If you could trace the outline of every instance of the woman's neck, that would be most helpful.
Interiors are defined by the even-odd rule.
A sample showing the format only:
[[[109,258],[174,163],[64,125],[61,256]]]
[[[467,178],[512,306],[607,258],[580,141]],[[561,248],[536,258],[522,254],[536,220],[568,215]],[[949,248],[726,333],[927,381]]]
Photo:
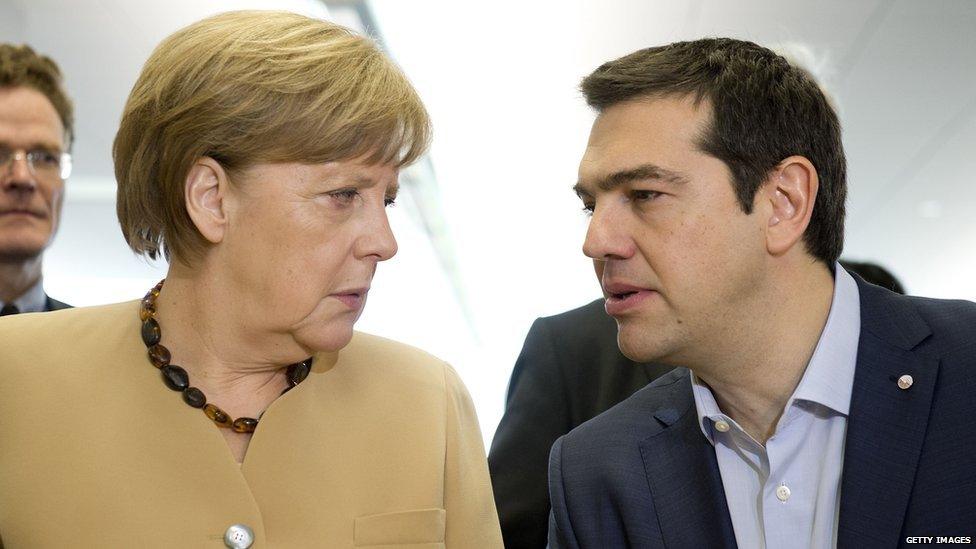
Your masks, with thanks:
[[[282,334],[263,334],[258,327],[261,319],[246,319],[240,313],[242,296],[233,294],[214,277],[193,273],[172,267],[156,303],[156,318],[160,325],[162,334],[161,344],[171,352],[171,364],[179,365],[187,371],[191,385],[203,391],[208,401],[218,406],[233,417],[258,417],[281,393],[288,385],[285,369],[289,364],[300,361],[301,351]]]

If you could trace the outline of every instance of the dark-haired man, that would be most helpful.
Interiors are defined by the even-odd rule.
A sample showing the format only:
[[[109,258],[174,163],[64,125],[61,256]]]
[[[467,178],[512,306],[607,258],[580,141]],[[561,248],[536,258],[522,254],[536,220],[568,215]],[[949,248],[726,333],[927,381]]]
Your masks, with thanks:
[[[28,312],[50,311],[68,306],[45,295],[42,283],[42,255],[57,231],[64,192],[64,183],[70,172],[70,157],[68,153],[73,133],[72,105],[64,90],[60,70],[50,58],[35,53],[30,47],[0,44],[0,316]]]
[[[813,79],[769,50],[743,40],[707,39],[642,50],[601,66],[582,83],[587,102],[598,111],[575,189],[592,216],[583,249],[601,272],[607,311],[617,320],[619,348],[631,359],[682,366],[554,443],[550,460],[550,547],[896,547],[911,535],[973,536],[976,531],[976,469],[968,465],[976,446],[976,425],[968,420],[976,378],[976,304],[903,297],[856,279],[836,264],[842,248],[846,171],[838,119]]]

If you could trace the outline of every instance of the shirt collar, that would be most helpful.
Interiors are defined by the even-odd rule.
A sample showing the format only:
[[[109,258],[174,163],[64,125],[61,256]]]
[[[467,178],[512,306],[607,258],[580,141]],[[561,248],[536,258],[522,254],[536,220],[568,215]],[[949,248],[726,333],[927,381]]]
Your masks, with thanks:
[[[853,383],[860,330],[860,311],[859,292],[856,282],[843,267],[835,263],[834,290],[830,309],[826,323],[813,354],[798,385],[786,408],[798,400],[810,401],[826,406],[843,415],[848,415]],[[732,422],[720,409],[710,389],[691,372],[692,389],[701,430],[708,440],[713,443],[712,423],[719,418]]]
[[[47,298],[43,288],[42,279],[39,278],[36,284],[30,288],[22,295],[12,302],[18,309],[20,313],[37,312],[42,312],[46,310]],[[0,307],[4,306],[8,303],[0,302]]]
[[[712,426],[714,421],[726,417],[719,408],[710,388],[705,385],[692,371],[690,372],[694,399],[700,427],[707,440],[714,445]]]
[[[860,333],[860,312],[859,291],[853,277],[840,265],[836,263],[834,293],[829,315],[821,336],[805,372],[796,389],[791,400],[803,400],[817,403],[828,407],[839,413],[847,415],[849,411]]]

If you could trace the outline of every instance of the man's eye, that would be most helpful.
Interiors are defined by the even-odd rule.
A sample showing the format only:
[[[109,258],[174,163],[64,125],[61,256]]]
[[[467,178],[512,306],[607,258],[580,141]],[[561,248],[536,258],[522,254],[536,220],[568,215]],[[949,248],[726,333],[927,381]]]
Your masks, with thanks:
[[[32,157],[32,161],[36,164],[47,166],[58,166],[60,159],[60,155],[44,150],[34,150],[29,153]]]
[[[631,194],[632,200],[637,201],[646,201],[653,200],[659,197],[662,193],[656,191],[646,190],[634,190]]]
[[[396,197],[385,197],[384,202],[385,207],[390,207],[394,206],[396,201]]]
[[[593,203],[584,203],[582,210],[587,216],[592,216],[594,212],[595,208],[595,204]]]

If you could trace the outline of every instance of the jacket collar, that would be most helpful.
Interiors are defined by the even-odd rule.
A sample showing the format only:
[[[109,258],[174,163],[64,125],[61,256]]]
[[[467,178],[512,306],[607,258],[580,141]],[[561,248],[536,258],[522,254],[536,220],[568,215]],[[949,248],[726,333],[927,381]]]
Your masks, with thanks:
[[[868,284],[855,276],[859,286],[861,307],[861,331],[847,431],[841,491],[838,537],[838,546],[894,546],[898,544],[926,429],[940,360],[919,346],[933,333],[910,299]],[[898,379],[911,375],[912,384],[907,389],[899,388]]]
[[[940,360],[918,347],[933,333],[911,300],[869,284],[855,276],[860,296],[861,324],[846,440],[839,515],[838,546],[897,546],[922,446]],[[690,374],[679,367],[644,390],[659,403],[652,412],[654,419],[646,437],[639,444],[649,487],[652,494],[661,530],[666,546],[735,547],[735,537],[714,450],[697,424]],[[898,379],[909,374],[913,382],[909,389],[900,389]]]
[[[655,421],[651,428],[651,434],[639,443],[640,450],[660,529],[667,547],[695,547],[736,548],[735,537],[714,450],[698,427],[688,369],[677,368],[643,392],[653,391],[659,404],[652,412]]]

